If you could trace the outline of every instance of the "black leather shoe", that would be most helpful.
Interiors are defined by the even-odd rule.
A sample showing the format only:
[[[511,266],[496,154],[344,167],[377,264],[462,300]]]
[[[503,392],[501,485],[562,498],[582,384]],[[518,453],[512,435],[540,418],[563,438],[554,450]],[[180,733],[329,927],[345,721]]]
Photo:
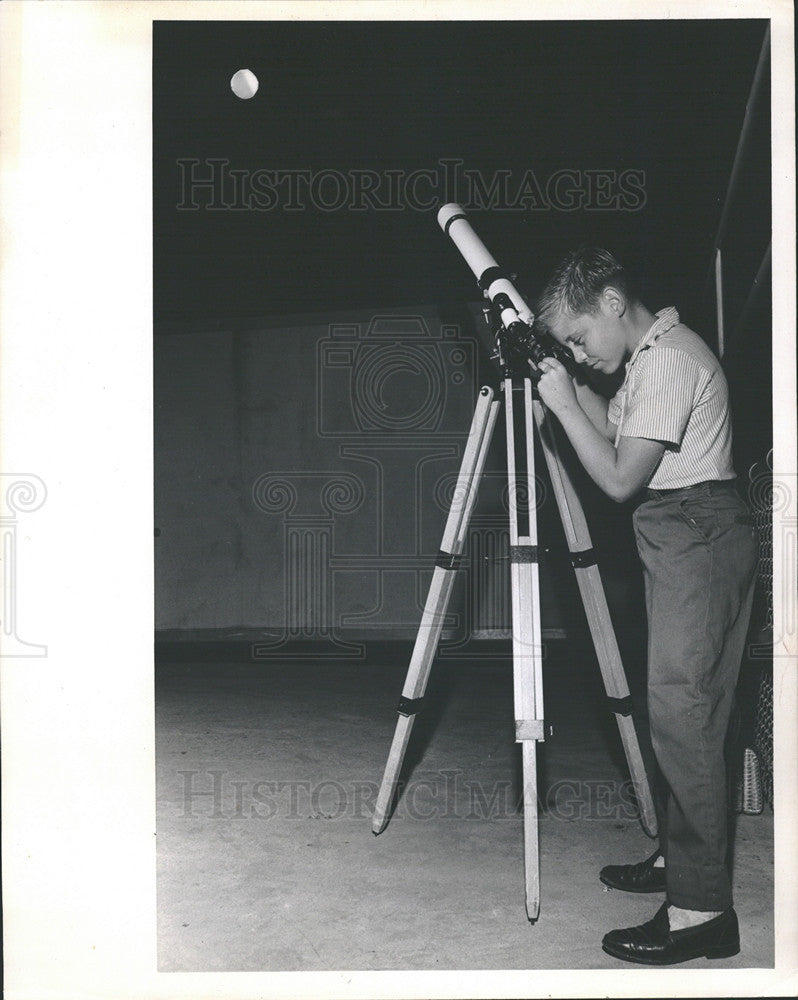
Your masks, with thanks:
[[[664,892],[666,888],[665,867],[655,867],[654,862],[661,856],[658,850],[651,857],[644,861],[633,865],[612,865],[604,867],[600,872],[599,876],[602,883],[612,888],[624,891],[638,893]]]
[[[624,961],[649,965],[671,965],[701,957],[716,959],[730,957],[740,952],[738,919],[733,908],[729,908],[718,916],[697,926],[678,930],[670,930],[668,914],[668,904],[664,903],[652,920],[640,926],[612,931],[605,935],[602,945],[605,952]]]

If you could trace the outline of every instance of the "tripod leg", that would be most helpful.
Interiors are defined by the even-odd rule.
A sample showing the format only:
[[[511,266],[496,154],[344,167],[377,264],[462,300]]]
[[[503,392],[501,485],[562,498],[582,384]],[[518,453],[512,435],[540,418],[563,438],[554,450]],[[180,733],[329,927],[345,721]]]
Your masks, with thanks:
[[[524,421],[516,441],[511,380],[505,380],[509,498],[514,694],[516,741],[522,744],[525,882],[526,911],[530,921],[539,916],[540,893],[536,756],[536,742],[544,739],[541,636],[540,631],[538,557],[534,463],[534,447],[531,382],[524,380]],[[519,475],[518,461],[523,465]],[[526,498],[525,510],[521,501]]]
[[[592,543],[583,510],[568,472],[561,462],[553,431],[542,403],[535,401],[534,414],[565,534],[609,702],[615,714],[640,812],[641,825],[652,838],[657,835],[657,822],[654,804],[631,713],[631,698],[599,571],[593,552]]]
[[[525,902],[528,919],[533,922],[538,918],[540,907],[540,886],[539,841],[536,740],[524,740],[522,745],[524,847],[525,879]]]
[[[483,386],[478,399],[443,537],[398,709],[399,716],[373,815],[372,830],[378,835],[387,825],[399,774],[407,748],[415,716],[420,709],[445,617],[488,449],[493,432],[500,403],[493,400],[493,390]]]

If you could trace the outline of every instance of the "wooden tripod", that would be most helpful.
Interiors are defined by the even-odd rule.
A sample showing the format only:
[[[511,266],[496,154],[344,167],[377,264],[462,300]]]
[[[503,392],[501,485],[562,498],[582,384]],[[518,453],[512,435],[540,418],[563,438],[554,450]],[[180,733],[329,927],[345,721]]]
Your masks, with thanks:
[[[534,456],[534,431],[537,427],[606,691],[617,721],[644,829],[653,838],[657,831],[655,810],[631,714],[631,699],[585,517],[569,474],[561,462],[553,432],[542,402],[534,397],[530,378],[516,384],[524,399],[523,421],[515,421],[513,410],[514,383],[510,377],[502,382],[506,422],[512,610],[512,636],[516,741],[522,745],[525,882],[526,912],[531,922],[539,918],[540,890],[536,760],[536,742],[544,740],[544,728]],[[481,388],[442,541],[398,709],[399,717],[375,808],[372,829],[378,835],[387,826],[399,776],[415,718],[421,706],[441,632],[501,402],[490,387]]]

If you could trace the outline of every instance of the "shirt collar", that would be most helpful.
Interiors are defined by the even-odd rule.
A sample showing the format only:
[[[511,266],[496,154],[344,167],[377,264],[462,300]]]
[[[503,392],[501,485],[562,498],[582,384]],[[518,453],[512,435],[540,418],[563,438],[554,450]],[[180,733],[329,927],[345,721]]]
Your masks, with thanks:
[[[679,323],[679,315],[675,307],[668,307],[656,312],[657,319],[643,336],[636,346],[626,366],[627,373],[637,359],[640,353],[654,345],[661,335]]]

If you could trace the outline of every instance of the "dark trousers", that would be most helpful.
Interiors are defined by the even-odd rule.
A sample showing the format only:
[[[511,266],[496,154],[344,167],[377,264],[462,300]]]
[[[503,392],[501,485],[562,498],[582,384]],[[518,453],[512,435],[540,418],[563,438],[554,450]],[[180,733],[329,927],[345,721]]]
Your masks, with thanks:
[[[648,708],[653,750],[667,789],[663,814],[658,817],[661,846],[665,858],[668,902],[679,907],[697,910],[723,910],[732,905],[731,883],[727,866],[728,812],[724,745],[749,622],[757,560],[756,533],[748,510],[732,483],[707,483],[677,491],[648,491],[648,497],[634,512],[634,529],[644,573],[648,622]]]

